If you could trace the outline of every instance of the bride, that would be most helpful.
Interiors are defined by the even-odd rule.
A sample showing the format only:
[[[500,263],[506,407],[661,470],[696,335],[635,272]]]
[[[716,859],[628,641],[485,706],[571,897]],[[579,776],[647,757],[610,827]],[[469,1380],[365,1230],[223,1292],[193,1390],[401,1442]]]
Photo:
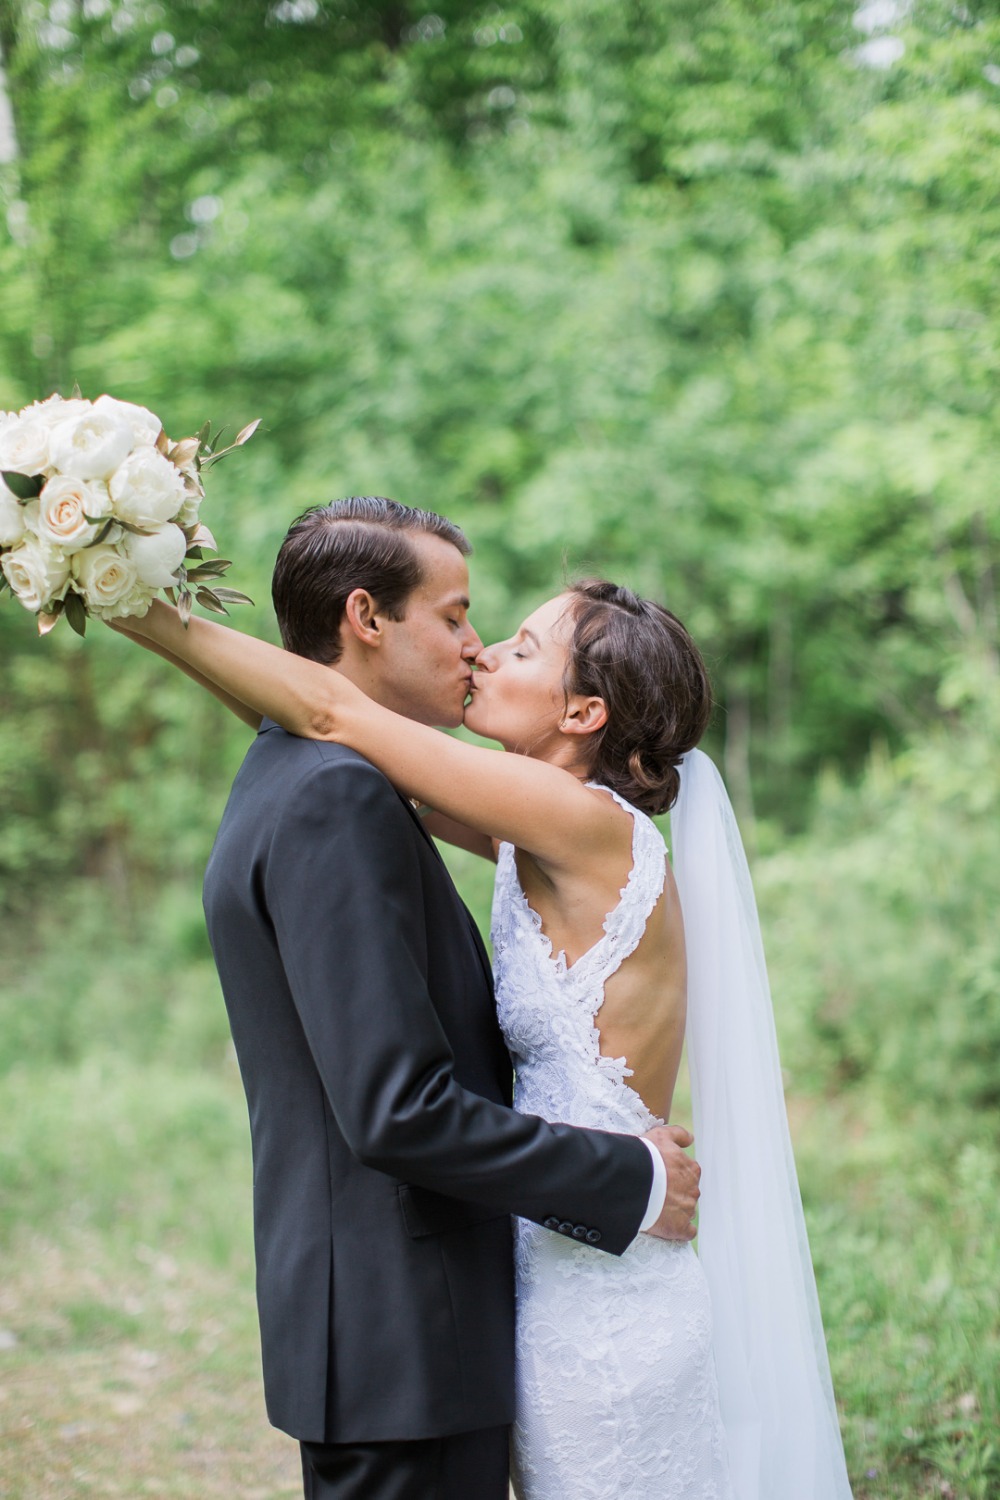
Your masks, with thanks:
[[[345,743],[373,762],[405,793],[427,807],[430,831],[497,862],[492,932],[499,1019],[516,1068],[516,1108],[557,1121],[638,1134],[669,1117],[686,1030],[702,1182],[699,1249],[640,1235],[620,1258],[600,1255],[567,1236],[519,1219],[516,1236],[518,1412],[514,1435],[514,1488],[523,1500],[845,1500],[850,1495],[785,1114],[769,996],[749,875],[727,797],[712,764],[696,749],[712,706],[704,665],[686,629],[669,611],[610,583],[588,580],[543,603],[509,639],[480,653],[464,723],[511,754],[470,745],[388,711],[336,671],[199,618],[185,631],[174,609],[159,603],[126,630],[210,687],[253,724],[265,713],[295,734]],[[671,809],[676,880],[652,816]]]

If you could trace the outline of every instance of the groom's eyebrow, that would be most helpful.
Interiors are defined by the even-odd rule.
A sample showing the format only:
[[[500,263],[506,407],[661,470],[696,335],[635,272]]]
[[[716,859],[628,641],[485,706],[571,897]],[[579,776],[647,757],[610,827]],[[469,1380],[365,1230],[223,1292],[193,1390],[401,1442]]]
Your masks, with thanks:
[[[450,596],[445,599],[443,608],[460,608],[468,612],[471,606],[470,600],[467,596],[459,594],[460,595]]]

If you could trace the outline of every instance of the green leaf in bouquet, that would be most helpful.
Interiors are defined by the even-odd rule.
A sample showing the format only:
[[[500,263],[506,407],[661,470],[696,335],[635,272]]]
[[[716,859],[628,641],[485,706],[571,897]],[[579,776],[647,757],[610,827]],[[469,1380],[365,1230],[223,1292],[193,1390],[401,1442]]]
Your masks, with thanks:
[[[5,574],[0,571],[0,594],[3,593],[5,589],[9,588],[9,584]],[[0,549],[1,552],[4,549]]]
[[[188,625],[191,617],[193,604],[191,592],[185,587],[181,587],[178,594],[177,605],[178,613],[182,623],[186,629]]]
[[[226,587],[216,587],[212,591],[217,598],[228,603],[243,603],[253,605],[254,601],[249,596],[237,590]]]
[[[200,563],[196,567],[187,569],[187,576],[189,580],[207,581],[213,578],[221,577],[232,565],[231,560],[221,559],[210,559]]]
[[[149,536],[158,534],[158,529],[149,529],[140,527],[132,523],[124,521],[119,517],[113,517],[115,523],[128,533],[139,536]]]
[[[99,529],[88,546],[97,546],[104,542],[115,524],[122,524],[113,517],[91,517],[85,515],[84,519],[90,524],[98,527]]]
[[[211,421],[207,420],[202,426],[197,435],[197,439],[199,446],[199,451],[210,450]]]
[[[23,505],[40,494],[45,482],[44,477],[40,475],[26,475],[11,471],[2,471],[2,478],[7,487]]]
[[[228,612],[214,591],[207,588],[199,588],[196,593],[196,599],[203,607],[215,613],[228,616]]]
[[[87,615],[84,602],[80,595],[74,591],[69,591],[66,595],[64,603],[64,611],[68,624],[81,637],[85,636],[86,629]]]
[[[171,448],[167,455],[168,459],[179,469],[183,469],[198,460],[199,446],[199,440],[196,436],[179,441]]]
[[[64,603],[61,599],[53,603],[50,610],[38,613],[36,617],[38,636],[45,636],[55,627],[64,611]]]
[[[166,587],[163,591],[170,603],[176,606],[177,602],[177,593],[174,587]]]
[[[258,418],[242,429],[232,443],[224,449],[213,448],[210,454],[202,460],[201,467],[205,469],[246,443],[253,435],[259,426],[262,419]],[[216,438],[216,444],[221,434],[221,429]]]
[[[216,552],[218,548],[214,535],[205,524],[199,521],[190,531],[185,533],[189,538],[190,545],[200,548],[206,547]]]

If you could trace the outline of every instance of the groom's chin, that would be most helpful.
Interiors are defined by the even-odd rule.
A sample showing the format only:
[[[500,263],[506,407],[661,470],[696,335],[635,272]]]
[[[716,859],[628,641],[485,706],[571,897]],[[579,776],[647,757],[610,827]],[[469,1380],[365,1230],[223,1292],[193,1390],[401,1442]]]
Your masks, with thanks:
[[[438,705],[431,716],[422,717],[421,721],[432,727],[443,729],[453,729],[461,726],[464,721],[464,707],[457,707],[449,710]]]

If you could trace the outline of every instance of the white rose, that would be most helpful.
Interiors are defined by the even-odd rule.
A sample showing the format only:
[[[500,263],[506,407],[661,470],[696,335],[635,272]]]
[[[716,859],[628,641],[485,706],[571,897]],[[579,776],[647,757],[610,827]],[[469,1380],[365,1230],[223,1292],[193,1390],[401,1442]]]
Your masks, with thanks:
[[[59,554],[51,551],[34,538],[28,537],[19,547],[0,556],[0,566],[14,594],[25,608],[37,612],[48,606],[63,593],[70,576],[69,564]]]
[[[111,509],[110,495],[106,485],[98,481],[88,483],[66,476],[57,475],[48,481],[39,496],[36,529],[41,539],[58,545],[66,552],[74,552],[91,544],[99,528],[88,523],[86,518],[110,516]]]
[[[126,534],[123,543],[125,553],[135,566],[139,580],[151,588],[167,588],[176,583],[175,575],[182,564],[187,548],[187,540],[182,530],[176,525],[168,524],[160,531],[151,535]]]
[[[116,413],[87,406],[87,410],[60,423],[52,432],[49,444],[49,462],[56,470],[83,480],[106,479],[115,472],[133,448],[132,426]]]
[[[44,421],[28,415],[16,417],[0,429],[0,469],[28,475],[38,474],[50,467],[50,429]]]
[[[181,510],[185,500],[184,480],[175,466],[154,448],[142,447],[126,458],[110,479],[110,491],[116,515],[129,524],[151,529],[173,520]]]
[[[150,590],[140,581],[135,563],[119,548],[103,543],[76,552],[71,559],[73,574],[82,593],[88,612],[105,620],[143,613],[147,610],[151,596]]]
[[[103,394],[94,403],[95,410],[110,412],[120,418],[132,429],[134,447],[155,445],[162,427],[160,419],[144,407]]]
[[[21,541],[25,533],[25,524],[24,507],[4,483],[0,479],[0,546],[14,546]]]
[[[155,592],[139,582],[131,594],[118,603],[114,608],[98,610],[99,617],[104,621],[131,616],[141,617],[148,612]]]

